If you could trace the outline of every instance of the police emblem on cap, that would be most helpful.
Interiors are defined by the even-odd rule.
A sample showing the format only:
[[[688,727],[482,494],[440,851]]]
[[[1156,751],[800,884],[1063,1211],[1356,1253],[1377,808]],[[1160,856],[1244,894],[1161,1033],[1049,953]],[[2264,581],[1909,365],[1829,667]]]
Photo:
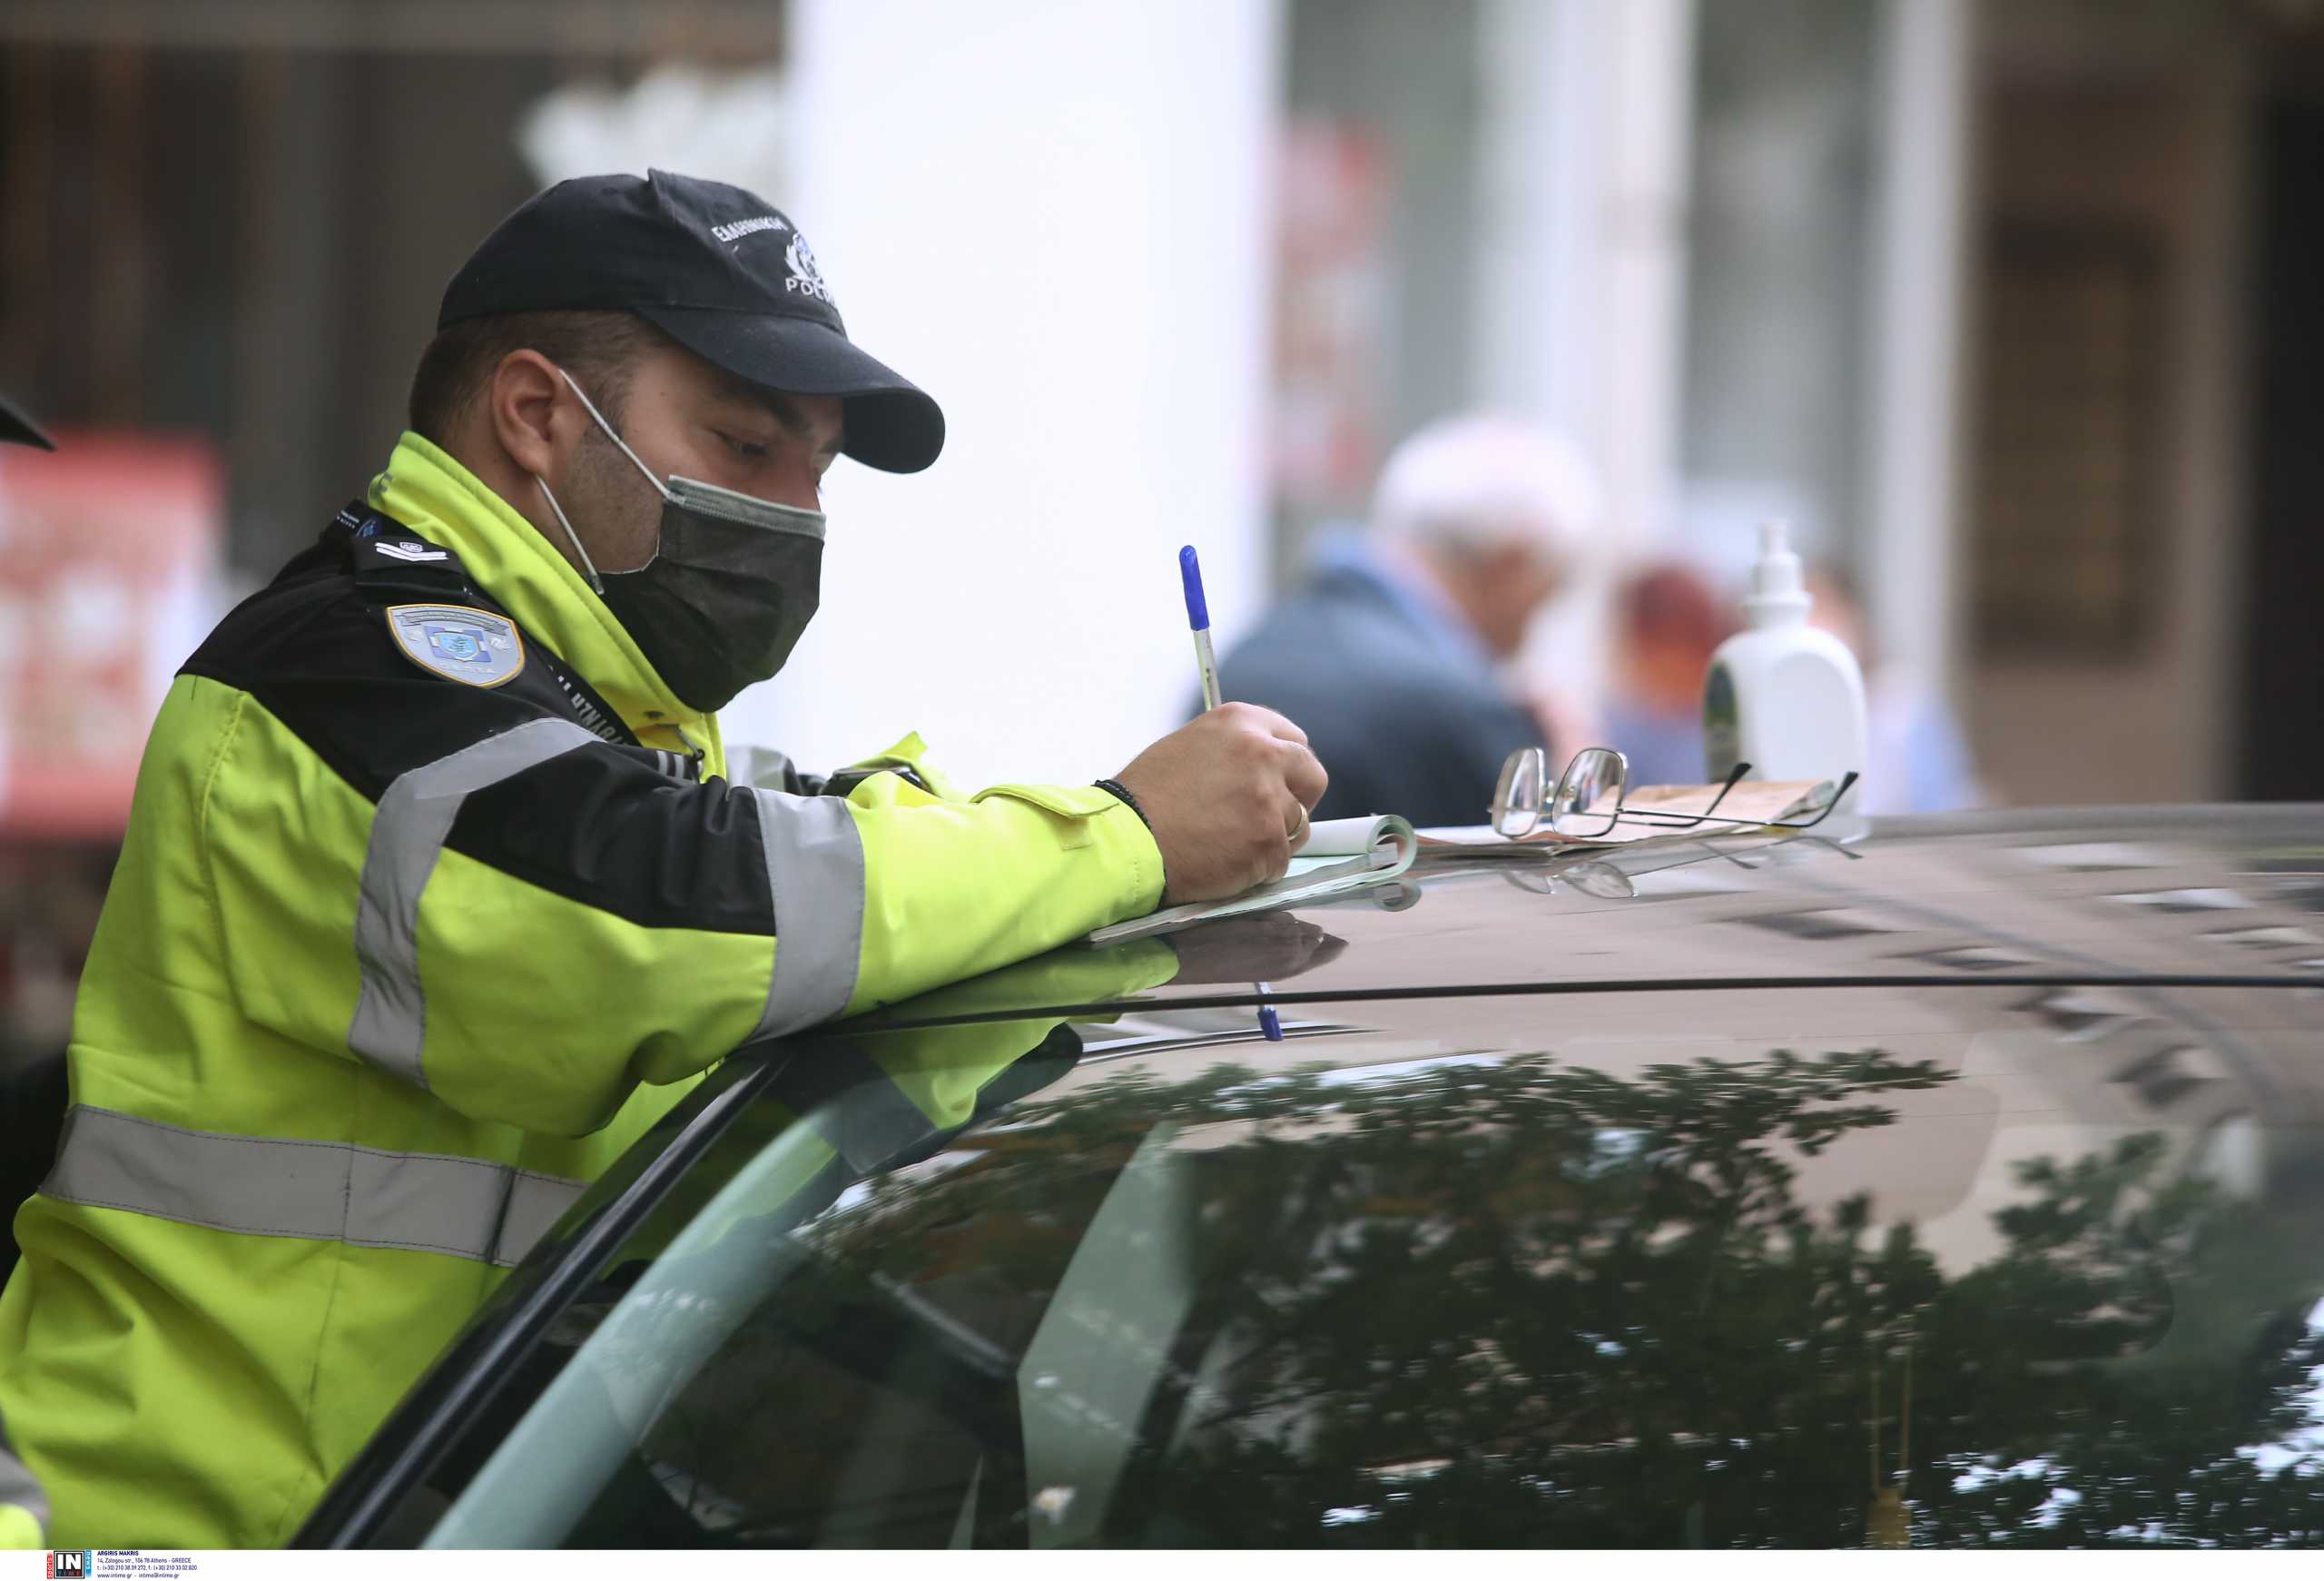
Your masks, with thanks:
[[[484,687],[497,687],[517,677],[525,664],[521,637],[511,620],[465,606],[424,604],[390,607],[386,612],[389,627],[401,649],[421,667],[456,681]]]
[[[794,230],[785,251],[785,262],[791,275],[784,282],[785,293],[803,293],[835,304],[831,291],[822,276],[813,254],[804,237]]]

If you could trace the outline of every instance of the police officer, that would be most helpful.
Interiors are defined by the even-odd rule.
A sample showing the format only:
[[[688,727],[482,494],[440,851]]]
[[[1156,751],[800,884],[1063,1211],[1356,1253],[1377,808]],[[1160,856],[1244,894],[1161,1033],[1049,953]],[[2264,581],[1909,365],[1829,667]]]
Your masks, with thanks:
[[[0,1415],[0,1548],[36,1548],[44,1546],[47,1507],[40,1484],[13,1450],[5,1413]],[[0,442],[23,444],[54,451],[54,442],[11,401],[0,395]],[[16,1114],[15,1073],[0,1071],[0,1140],[13,1151],[24,1145],[20,1131],[33,1129],[32,1118]],[[0,1200],[12,1204],[15,1197],[11,1193]]]
[[[786,215],[739,188],[657,173],[567,181],[519,207],[454,275],[412,387],[411,423],[379,476],[272,584],[230,614],[179,673],[148,744],[126,841],[84,974],[71,1047],[74,1101],[54,1171],[17,1220],[25,1260],[0,1300],[0,1405],[54,1507],[51,1540],[85,1546],[240,1546],[278,1543],[514,1261],[604,1168],[727,1050],[992,968],[1167,901],[1217,896],[1280,873],[1325,779],[1295,726],[1261,709],[1225,708],[1160,741],[1098,786],[1009,785],[959,796],[906,740],[832,795],[793,774],[770,786],[731,775],[715,710],[781,667],[818,603],[821,473],[840,454],[890,472],[928,467],[944,437],[935,401],[852,343],[811,249]],[[912,641],[870,627],[862,644]]]

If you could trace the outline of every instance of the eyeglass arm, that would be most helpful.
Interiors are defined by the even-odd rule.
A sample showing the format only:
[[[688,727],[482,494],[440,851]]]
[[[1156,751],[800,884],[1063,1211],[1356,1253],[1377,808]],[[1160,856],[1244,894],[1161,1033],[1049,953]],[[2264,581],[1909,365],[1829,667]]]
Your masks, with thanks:
[[[1691,814],[1659,811],[1627,811],[1621,802],[1618,802],[1614,815],[1617,820],[1649,823],[1657,826],[1685,829],[1705,821],[1739,821],[1715,819],[1713,815],[1730,792],[1748,773],[1752,766],[1746,762],[1737,764],[1720,786],[1708,805],[1699,813]]]
[[[1835,791],[1813,816],[1803,821],[1743,819],[1714,816],[1712,812],[1751,766],[1739,764],[1705,812],[1690,815],[1653,812],[1626,812],[1618,805],[1614,816],[1617,821],[1641,822],[1654,826],[1677,829],[1693,827],[1705,823],[1720,823],[1746,828],[1773,828],[1802,830],[1811,828],[1827,819],[1860,777],[1858,770],[1846,773]]]

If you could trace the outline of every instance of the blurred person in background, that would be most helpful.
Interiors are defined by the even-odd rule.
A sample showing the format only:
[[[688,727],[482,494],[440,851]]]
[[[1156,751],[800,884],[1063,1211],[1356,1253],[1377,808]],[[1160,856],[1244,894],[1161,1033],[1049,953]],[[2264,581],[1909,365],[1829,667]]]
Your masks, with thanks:
[[[0,1227],[9,1226],[19,1205],[35,1190],[53,1160],[67,1102],[66,1053],[74,993],[91,943],[115,853],[105,846],[25,843],[0,853]],[[0,1283],[18,1259],[13,1231],[0,1233]]]
[[[1707,778],[1702,719],[1705,677],[1712,654],[1736,627],[1729,607],[1699,568],[1681,560],[1663,560],[1642,568],[1627,578],[1615,598],[1615,659],[1602,727],[1603,743],[1622,751],[1629,760],[1629,778],[1635,785],[1691,785]]]
[[[1421,825],[1474,824],[1483,819],[1508,753],[1548,739],[1543,719],[1504,680],[1535,615],[1567,582],[1597,525],[1600,489],[1581,453],[1562,436],[1502,416],[1464,415],[1442,420],[1408,438],[1389,459],[1376,488],[1368,532],[1334,535],[1319,544],[1306,585],[1276,606],[1221,662],[1221,692],[1298,718],[1332,781],[1315,815],[1321,818],[1396,813]]]
[[[732,775],[715,711],[782,666],[819,601],[822,474],[841,454],[893,473],[930,466],[944,440],[936,402],[851,342],[811,249],[786,216],[743,189],[659,173],[566,181],[519,207],[456,272],[412,383],[409,428],[372,481],[271,585],[231,612],[180,671],[147,743],[133,816],[75,1006],[70,1110],[54,1169],[16,1219],[24,1259],[0,1298],[0,1411],[51,1504],[50,1541],[74,1546],[231,1547],[278,1544],[542,1230],[730,1050],[1012,962],[1167,901],[1216,898],[1282,873],[1325,780],[1295,726],[1248,706],[1209,713],[1096,785],[952,792],[911,738],[826,783],[769,754],[752,776]],[[866,623],[863,643],[912,640]]]
[[[1864,673],[1867,719],[1867,756],[1859,810],[1868,815],[1945,812],[1978,806],[1984,800],[1961,726],[1941,696],[1911,671],[1882,657],[1851,582],[1835,568],[1810,566],[1805,580],[1813,602],[1808,619],[1846,643]]]
[[[62,1061],[0,1062],[0,1210],[10,1211],[33,1188],[54,1153],[64,1074]],[[14,1450],[4,1406],[0,1407],[0,1548],[41,1548],[47,1546],[48,1505],[42,1486]],[[17,443],[54,451],[54,444],[14,403],[0,396],[0,443]],[[13,1240],[0,1270],[15,1260]]]

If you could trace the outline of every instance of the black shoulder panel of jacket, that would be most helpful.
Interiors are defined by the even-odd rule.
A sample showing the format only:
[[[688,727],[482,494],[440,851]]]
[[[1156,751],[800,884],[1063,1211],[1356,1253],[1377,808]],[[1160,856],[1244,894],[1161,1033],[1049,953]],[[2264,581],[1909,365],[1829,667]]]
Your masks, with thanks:
[[[542,717],[567,720],[599,737],[465,796],[446,844],[507,874],[639,924],[773,934],[773,912],[756,798],[723,779],[700,780],[692,761],[639,745],[610,707],[535,636],[517,627],[525,662],[512,677],[490,687],[451,678],[408,656],[389,627],[390,608],[416,603],[463,606],[516,623],[470,583],[456,555],[359,504],[345,510],[269,585],[231,610],[182,668],[250,694],[361,795],[376,803],[398,777]]]

